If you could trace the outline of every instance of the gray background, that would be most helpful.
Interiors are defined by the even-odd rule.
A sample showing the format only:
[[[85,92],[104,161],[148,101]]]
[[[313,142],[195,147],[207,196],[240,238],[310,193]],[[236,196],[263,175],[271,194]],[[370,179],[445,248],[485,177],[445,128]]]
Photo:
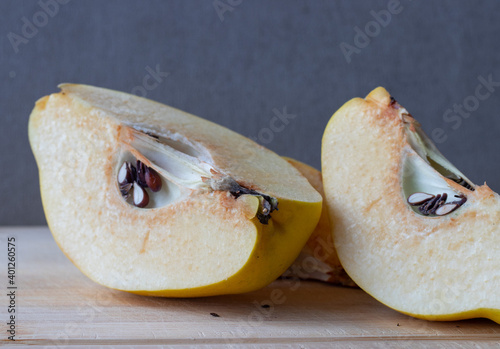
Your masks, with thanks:
[[[500,88],[496,85],[490,96],[474,107],[467,119],[460,117],[461,125],[443,119],[445,112],[456,104],[473,103],[479,76],[500,82],[500,1],[416,1],[402,0],[397,12],[385,26],[370,24],[375,18],[371,11],[386,10],[390,1],[279,1],[221,0],[228,8],[220,17],[212,1],[75,1],[46,10],[36,1],[4,1],[0,1],[0,74],[2,81],[0,97],[0,192],[3,198],[0,208],[0,225],[20,225],[45,224],[39,193],[37,168],[28,143],[27,124],[30,111],[38,98],[57,90],[56,85],[61,82],[86,83],[135,93],[148,92],[146,96],[217,122],[257,141],[282,155],[291,156],[319,168],[321,138],[325,125],[334,111],[350,98],[365,95],[376,86],[383,85],[421,122],[428,134],[441,127],[440,147],[444,154],[475,183],[486,181],[495,190],[500,190],[499,166]],[[273,109],[284,110],[297,116],[280,132],[259,138],[273,116]],[[342,43],[353,45],[357,29],[370,31],[372,38],[347,61],[340,47]],[[147,91],[141,89],[148,67],[170,73],[154,88]],[[22,38],[25,22],[38,23],[37,33],[25,32],[23,43],[14,46],[10,40],[14,33]]]

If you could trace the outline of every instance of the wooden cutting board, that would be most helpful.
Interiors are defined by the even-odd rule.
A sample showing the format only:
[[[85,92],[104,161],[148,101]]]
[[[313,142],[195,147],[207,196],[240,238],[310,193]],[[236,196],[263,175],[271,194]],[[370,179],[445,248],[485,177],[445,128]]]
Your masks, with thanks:
[[[431,322],[415,319],[392,310],[378,302],[361,290],[337,287],[315,282],[292,280],[279,280],[261,290],[246,294],[194,299],[167,299],[139,296],[105,288],[86,278],[60,251],[46,227],[28,228],[8,228],[0,228],[0,249],[2,292],[0,313],[2,326],[7,329],[9,297],[7,271],[7,237],[15,237],[16,251],[16,344],[81,347],[92,345],[110,345],[117,347],[148,345],[153,347],[167,345],[218,347],[225,345],[230,347],[259,348],[272,346],[293,348],[354,347],[368,348],[387,347],[407,348],[424,347],[455,348],[500,347],[500,325],[485,319],[450,322]],[[0,344],[9,345],[7,331],[3,330]]]

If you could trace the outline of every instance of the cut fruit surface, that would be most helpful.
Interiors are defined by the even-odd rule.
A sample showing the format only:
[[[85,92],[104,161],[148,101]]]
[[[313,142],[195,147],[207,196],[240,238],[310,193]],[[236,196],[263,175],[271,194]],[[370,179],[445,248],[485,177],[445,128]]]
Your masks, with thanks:
[[[306,244],[297,259],[283,275],[285,277],[294,277],[302,279],[312,279],[327,282],[332,284],[355,287],[355,284],[346,273],[341,264],[337,255],[333,241],[332,230],[334,223],[329,221],[326,203],[324,197],[324,193],[321,172],[314,168],[306,164],[291,158],[284,157],[287,161],[295,167],[323,197],[323,209],[318,223]]]
[[[485,185],[476,186],[448,161],[437,149],[411,115],[391,97],[385,89],[378,87],[364,99],[356,98],[343,105],[332,117],[324,133],[322,145],[322,167],[325,195],[330,217],[335,224],[333,231],[336,248],[340,261],[351,278],[364,290],[389,307],[416,317],[433,320],[455,320],[476,317],[485,317],[500,323],[500,197]]]
[[[188,297],[247,292],[265,286],[279,276],[296,258],[319,219],[322,202],[321,196],[296,169],[274,153],[246,138],[221,126],[161,104],[124,93],[85,85],[63,84],[62,92],[39,99],[29,121],[30,142],[39,168],[42,199],[47,220],[55,240],[66,255],[82,272],[95,281],[108,287],[146,295]]]

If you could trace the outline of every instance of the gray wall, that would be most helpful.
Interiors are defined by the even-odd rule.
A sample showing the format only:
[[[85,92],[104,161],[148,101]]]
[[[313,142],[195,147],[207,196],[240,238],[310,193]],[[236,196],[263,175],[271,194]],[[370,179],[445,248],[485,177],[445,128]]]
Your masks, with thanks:
[[[29,113],[38,97],[57,91],[56,85],[61,82],[85,83],[141,94],[214,121],[257,140],[280,154],[294,157],[319,168],[321,139],[324,128],[332,113],[350,98],[367,94],[374,86],[383,85],[421,122],[428,133],[434,132],[445,155],[476,183],[486,181],[494,190],[500,190],[500,139],[500,87],[493,85],[489,96],[477,100],[475,93],[481,77],[500,82],[500,1],[417,1],[403,0],[393,9],[393,0],[371,1],[251,1],[247,0],[169,1],[71,1],[56,8],[43,6],[37,1],[1,1],[0,5],[0,74],[2,81],[0,97],[0,193],[4,199],[0,205],[0,225],[45,224],[39,193],[36,165],[28,144],[27,127]],[[275,108],[296,115],[283,131],[271,135],[262,131],[268,126]],[[159,69],[158,85],[148,90],[141,87],[149,69]],[[376,24],[374,13],[389,8],[394,12],[389,20],[384,14],[379,19],[383,24]],[[472,111],[461,115],[446,110],[464,104]],[[340,48],[349,46],[354,50],[347,56]],[[358,31],[368,31],[371,37],[362,38]],[[53,4],[55,0],[42,0],[42,4]],[[213,5],[227,4],[217,11]]]

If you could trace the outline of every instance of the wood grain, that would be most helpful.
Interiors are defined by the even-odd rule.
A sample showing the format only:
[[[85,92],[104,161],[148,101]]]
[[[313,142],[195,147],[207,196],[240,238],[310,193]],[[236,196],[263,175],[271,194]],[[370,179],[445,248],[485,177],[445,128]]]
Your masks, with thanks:
[[[285,347],[358,347],[362,348],[421,347],[450,348],[500,347],[500,326],[489,320],[481,319],[453,322],[431,322],[415,319],[391,310],[360,290],[332,286],[320,283],[294,280],[278,280],[262,290],[246,294],[194,299],[168,299],[139,296],[105,288],[86,278],[60,251],[46,227],[24,228],[0,228],[0,259],[5,262],[8,236],[16,236],[17,260],[17,344],[56,346],[86,347],[90,345],[112,345],[116,347],[135,345],[163,346],[168,345],[218,347],[225,345],[232,347],[253,348],[270,346]],[[4,328],[7,317],[7,296],[1,299],[1,322]],[[0,275],[3,291],[7,288],[6,262]],[[2,343],[8,345],[6,332],[2,331]]]

